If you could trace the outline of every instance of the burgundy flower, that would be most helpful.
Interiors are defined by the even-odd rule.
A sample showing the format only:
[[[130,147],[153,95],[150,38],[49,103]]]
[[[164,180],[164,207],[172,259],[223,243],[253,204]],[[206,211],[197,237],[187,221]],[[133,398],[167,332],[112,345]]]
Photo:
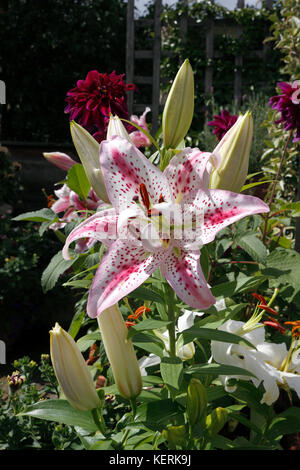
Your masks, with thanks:
[[[116,115],[120,118],[129,119],[126,92],[136,89],[135,85],[130,83],[126,84],[123,80],[124,75],[117,75],[115,71],[109,74],[102,74],[95,70],[91,70],[87,75],[85,80],[78,80],[76,87],[68,91],[66,99],[68,104],[65,109],[65,113],[69,113],[69,120],[75,120],[91,133],[95,133],[94,136],[100,142],[105,136],[110,114]]]
[[[226,133],[233,125],[236,121],[238,117],[237,115],[231,115],[225,108],[221,113],[220,115],[214,115],[214,120],[207,123],[208,126],[214,126],[215,128],[212,132],[218,137],[216,138],[220,141]]]
[[[275,123],[283,123],[284,129],[287,130],[296,130],[296,135],[293,141],[295,142],[300,140],[300,81],[295,81],[291,84],[284,82],[280,82],[276,85],[282,90],[282,94],[272,97],[269,101],[269,105],[281,113],[280,119],[276,120]]]

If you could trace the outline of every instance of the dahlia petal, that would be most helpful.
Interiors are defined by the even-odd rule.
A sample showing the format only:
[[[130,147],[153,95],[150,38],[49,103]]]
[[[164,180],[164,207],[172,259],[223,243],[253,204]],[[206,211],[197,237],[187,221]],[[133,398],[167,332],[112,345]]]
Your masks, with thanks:
[[[185,220],[187,220],[194,215],[196,218],[196,227],[194,236],[189,241],[197,241],[202,244],[206,244],[214,240],[217,233],[225,227],[237,221],[246,216],[254,214],[268,212],[269,208],[263,201],[258,198],[251,196],[234,193],[224,190],[212,190],[206,191],[200,190],[186,196],[182,202],[184,210]],[[184,243],[187,239],[183,238]]]
[[[176,155],[174,156],[165,170],[164,175],[169,183],[175,202],[179,203],[184,196],[192,191],[204,188],[204,178],[207,164],[211,154],[207,152],[202,152],[198,149],[186,148]]]
[[[165,177],[138,149],[125,139],[123,139],[118,136],[113,136],[110,140],[102,142],[100,146],[100,163],[105,183],[108,196],[112,204],[115,208],[120,210],[125,209],[134,204],[133,198],[140,195],[140,185],[145,184],[150,198],[153,202],[158,202],[161,195],[166,199],[170,201],[170,192],[168,183]]]
[[[142,284],[159,266],[164,259],[168,254],[168,250],[160,250],[150,254],[148,256],[141,244],[133,241],[123,240],[118,239],[109,249],[102,260],[94,278],[89,294],[87,309],[88,315],[93,318],[97,317],[103,311],[116,303],[122,298]]]
[[[90,238],[95,239],[109,246],[114,241],[116,237],[117,227],[117,216],[114,209],[108,209],[97,213],[85,220],[81,223],[73,230],[71,232],[67,238],[62,252],[64,259],[70,259],[69,251],[69,247],[72,242],[79,239],[84,238]]]
[[[199,259],[200,259],[200,251],[187,252],[181,251],[180,255],[175,254],[175,252],[171,253],[161,266],[161,271],[163,275],[179,297],[187,304],[193,308],[206,309],[216,302],[214,297],[211,293],[205,278],[202,272]]]

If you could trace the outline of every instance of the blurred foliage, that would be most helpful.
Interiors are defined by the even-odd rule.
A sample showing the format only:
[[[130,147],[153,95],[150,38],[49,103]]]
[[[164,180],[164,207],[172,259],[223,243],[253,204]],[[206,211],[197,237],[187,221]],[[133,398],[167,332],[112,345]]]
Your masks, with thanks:
[[[0,450],[41,449],[59,450],[80,448],[80,442],[76,434],[72,428],[66,425],[60,425],[39,420],[33,420],[29,417],[21,415],[29,405],[37,401],[40,402],[50,397],[58,396],[57,383],[55,375],[48,355],[42,355],[38,363],[32,360],[27,355],[14,361],[11,369],[11,375],[18,374],[22,379],[22,384],[16,386],[8,385],[10,375],[0,383]]]
[[[263,43],[265,38],[269,33],[271,22],[269,18],[270,11],[263,7],[259,9],[247,7],[242,9],[231,10],[207,1],[184,6],[179,0],[175,8],[165,7],[163,19],[164,23],[163,32],[163,49],[173,52],[171,56],[164,58],[162,65],[162,77],[168,79],[175,76],[178,68],[178,61],[188,57],[195,73],[195,101],[197,105],[192,125],[192,129],[198,130],[203,125],[205,118],[204,108],[210,106],[212,95],[205,95],[204,84],[205,68],[207,64],[205,49],[205,35],[207,19],[215,19],[219,22],[215,33],[214,46],[215,56],[212,63],[213,67],[213,88],[212,92],[214,101],[224,108],[233,102],[234,62],[234,57],[239,54],[243,55],[242,78],[242,97],[244,103],[253,92],[269,95],[273,89],[278,75],[280,52],[265,48]],[[186,14],[189,21],[187,32],[183,37],[181,31],[181,22]],[[236,24],[242,28],[242,33],[240,37],[237,36]],[[256,56],[255,51],[263,52],[260,57]]]
[[[277,2],[277,11],[272,13],[269,18],[272,22],[270,30],[273,35],[266,40],[275,42],[275,49],[279,50],[283,56],[284,66],[280,69],[280,73],[285,76],[289,80],[299,79],[300,71],[300,4],[298,0],[285,0]]]
[[[46,326],[45,335],[39,338],[41,343],[47,339],[47,331],[52,326],[53,312],[60,312],[59,317],[68,311],[62,301],[65,297],[65,293],[62,287],[57,288],[54,296],[44,296],[40,281],[41,274],[48,262],[49,253],[54,255],[60,246],[59,242],[51,231],[47,232],[42,240],[39,234],[39,226],[35,223],[31,222],[21,225],[11,219],[15,208],[21,205],[22,195],[22,187],[20,183],[19,164],[13,162],[8,152],[4,151],[0,155],[0,176],[2,184],[0,190],[0,309],[2,321],[1,328],[1,339],[7,343],[8,352],[17,345],[21,347],[28,341],[30,335],[40,329],[41,325]],[[70,302],[70,309],[72,309],[72,302]]]

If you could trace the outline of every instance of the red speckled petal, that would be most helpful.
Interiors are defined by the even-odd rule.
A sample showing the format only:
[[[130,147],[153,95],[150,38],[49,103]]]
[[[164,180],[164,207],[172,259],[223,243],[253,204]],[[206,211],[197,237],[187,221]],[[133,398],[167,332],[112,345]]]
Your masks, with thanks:
[[[194,240],[198,240],[201,244],[206,244],[214,240],[217,233],[225,227],[241,219],[246,216],[254,214],[268,212],[269,208],[263,201],[256,197],[229,192],[224,190],[212,190],[204,191],[200,190],[186,196],[182,203],[184,213],[190,217],[195,214],[197,218],[197,224]]]
[[[122,298],[134,290],[139,286],[157,269],[168,254],[168,250],[163,249],[150,254],[146,253],[141,243],[118,239],[110,248],[103,258],[94,278],[90,291],[88,301],[87,312],[90,317],[95,318],[103,311],[116,303]]]
[[[192,191],[202,189],[206,189],[204,179],[206,167],[211,154],[206,152],[202,152],[196,148],[192,149],[190,148],[186,148],[175,156],[174,156],[165,170],[164,174],[169,183],[175,202],[179,203],[182,199],[185,196]]]
[[[153,165],[136,147],[126,140],[117,136],[113,136],[110,140],[102,142],[100,146],[100,163],[108,196],[113,206],[120,211],[134,204],[133,199],[137,195],[140,199],[140,184],[145,184],[152,204],[158,203],[161,194],[165,200],[170,200],[171,196],[167,180],[160,170]]]
[[[117,232],[117,220],[118,218],[114,209],[109,209],[98,212],[92,216],[85,220],[76,227],[71,232],[67,238],[62,252],[64,259],[70,259],[69,251],[69,247],[72,242],[84,238],[92,238],[101,242],[108,245],[115,241]]]
[[[179,297],[187,304],[193,308],[206,309],[216,302],[215,298],[211,293],[203,274],[201,268],[199,259],[201,255],[199,251],[186,252],[182,250],[179,256],[173,252],[165,261],[161,267],[161,272]]]

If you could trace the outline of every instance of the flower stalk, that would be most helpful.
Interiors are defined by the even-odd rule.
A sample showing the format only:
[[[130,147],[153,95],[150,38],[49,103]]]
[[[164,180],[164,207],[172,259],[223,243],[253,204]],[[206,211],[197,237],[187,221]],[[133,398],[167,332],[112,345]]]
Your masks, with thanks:
[[[294,131],[294,129],[293,128],[290,132],[285,144],[281,158],[279,165],[274,182],[270,183],[273,184],[271,195],[268,204],[270,208],[273,202],[277,185],[281,171],[283,163],[285,159],[290,142],[292,139]],[[267,228],[268,222],[270,215],[268,212],[265,216],[265,219],[263,233],[262,240],[264,244],[266,242]]]

